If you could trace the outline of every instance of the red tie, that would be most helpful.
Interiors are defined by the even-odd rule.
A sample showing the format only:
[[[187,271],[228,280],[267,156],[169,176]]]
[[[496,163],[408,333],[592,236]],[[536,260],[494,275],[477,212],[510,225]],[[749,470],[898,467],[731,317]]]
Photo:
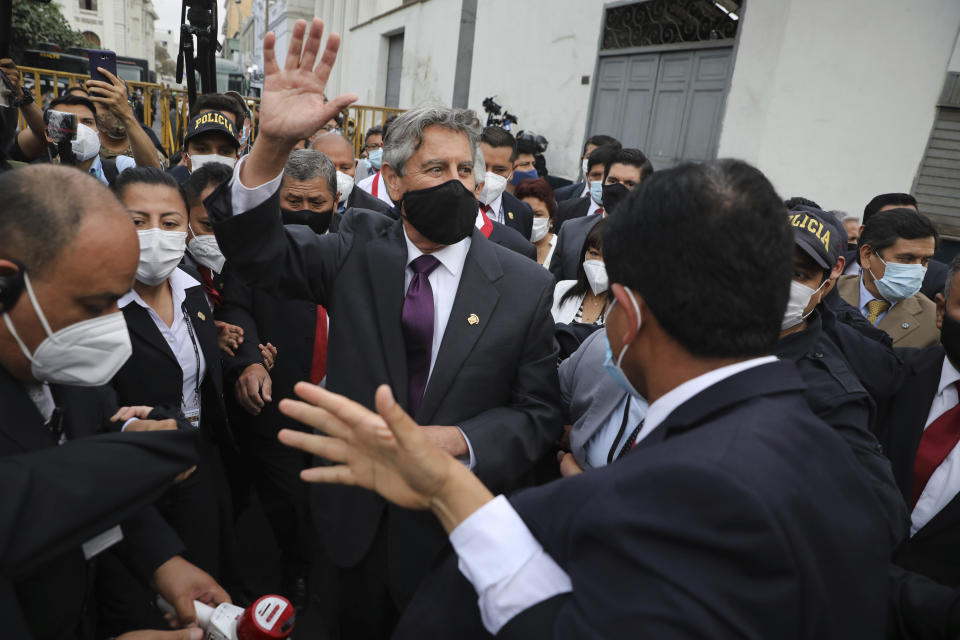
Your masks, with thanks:
[[[960,440],[960,403],[938,417],[923,433],[920,441],[915,459],[912,489],[912,503],[911,508],[915,506],[931,476]]]
[[[596,214],[601,216],[604,214],[604,210],[603,207],[598,207],[596,211]]]
[[[483,225],[479,228],[485,237],[489,238],[490,235],[493,229],[493,223],[487,215],[486,211],[492,210],[489,205],[485,205],[480,208],[480,214],[483,220]]]
[[[378,197],[380,176],[380,170],[375,175],[375,176],[372,182],[371,189],[371,193],[374,197]]]
[[[327,314],[323,306],[317,305],[317,317],[313,355],[310,376],[311,383],[318,384],[322,381],[326,374],[327,347],[328,343]]]
[[[216,288],[212,277],[212,273],[210,269],[206,267],[199,267],[198,270],[201,276],[203,283],[203,287],[215,309],[219,309],[222,305],[222,297],[220,293]]]

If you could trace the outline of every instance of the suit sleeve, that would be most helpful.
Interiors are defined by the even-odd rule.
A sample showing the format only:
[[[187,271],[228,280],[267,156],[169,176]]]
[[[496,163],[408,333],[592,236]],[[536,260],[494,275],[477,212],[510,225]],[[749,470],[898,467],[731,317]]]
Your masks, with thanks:
[[[888,637],[895,637],[910,640],[933,639],[950,639],[960,637],[960,591],[940,584],[924,576],[891,564],[889,572],[890,604],[888,611]]]
[[[13,577],[20,575],[118,524],[131,518],[158,498],[175,476],[197,463],[196,433],[179,431],[98,435],[77,439],[58,447],[31,453],[0,458],[0,479],[4,487],[4,498],[0,503],[0,574]]]
[[[221,361],[225,378],[235,378],[249,365],[263,362],[263,358],[258,347],[262,342],[252,313],[253,301],[253,294],[249,287],[236,277],[231,277],[228,281],[222,307],[216,313],[216,319],[242,327],[244,334],[244,340],[235,351],[234,357],[221,351]]]
[[[346,256],[353,236],[349,223],[351,216],[346,216],[341,225],[339,233],[320,236],[307,227],[299,225],[284,226],[281,219],[278,191],[273,192],[267,199],[251,209],[234,215],[230,181],[220,185],[204,202],[213,222],[218,243],[234,272],[248,285],[275,293],[282,297],[305,300],[325,306],[342,258]]]
[[[496,491],[511,487],[521,475],[533,467],[535,463],[562,434],[557,363],[558,348],[554,336],[554,325],[551,313],[553,287],[545,285],[529,324],[523,353],[516,371],[511,400],[507,406],[493,408],[465,421],[458,425],[469,439],[476,457],[474,471],[486,485]]]
[[[557,240],[549,268],[549,270],[554,277],[555,281],[558,282],[562,279],[563,269],[564,245],[563,241],[564,237],[562,230],[557,230]]]

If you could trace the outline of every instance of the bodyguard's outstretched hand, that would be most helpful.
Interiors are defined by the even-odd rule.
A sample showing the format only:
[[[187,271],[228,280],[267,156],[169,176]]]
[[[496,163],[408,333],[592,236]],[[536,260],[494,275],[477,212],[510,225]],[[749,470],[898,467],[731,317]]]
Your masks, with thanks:
[[[425,433],[394,400],[391,390],[385,384],[377,389],[375,401],[378,414],[344,397],[306,383],[299,383],[294,391],[307,402],[284,399],[279,406],[282,413],[328,435],[313,435],[291,430],[282,430],[278,436],[281,442],[329,460],[336,465],[303,470],[300,477],[306,481],[360,486],[374,491],[399,506],[414,509],[432,509],[448,532],[494,497],[467,468],[432,442]]]
[[[339,112],[358,98],[352,94],[344,94],[326,103],[323,94],[331,71],[336,60],[340,41],[339,34],[331,33],[318,64],[317,60],[323,31],[323,20],[314,18],[305,42],[306,22],[300,19],[295,23],[283,68],[279,66],[275,53],[276,35],[268,31],[264,41],[264,86],[260,107],[260,121],[258,138],[241,174],[241,181],[249,187],[258,186],[276,177],[282,169],[291,150],[298,140],[310,137]]]

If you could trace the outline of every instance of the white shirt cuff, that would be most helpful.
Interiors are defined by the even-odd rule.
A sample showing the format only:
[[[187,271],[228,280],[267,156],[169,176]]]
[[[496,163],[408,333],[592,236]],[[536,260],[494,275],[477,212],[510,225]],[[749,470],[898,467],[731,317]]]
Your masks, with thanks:
[[[464,464],[469,470],[473,470],[476,465],[476,460],[474,450],[469,439],[463,430],[457,427],[466,442],[468,449],[468,454],[464,456],[457,456],[457,460]]]
[[[234,168],[233,176],[230,183],[233,215],[238,215],[255,208],[268,200],[278,189],[283,176],[283,172],[265,184],[250,188],[242,184],[239,177],[242,166],[249,156],[244,156],[239,159]]]
[[[477,510],[452,531],[449,538],[459,558],[459,570],[471,582],[479,596],[478,603],[484,627],[495,636],[503,626],[519,613],[556,595],[572,591],[572,584],[566,572],[546,553],[505,497],[501,495]]]

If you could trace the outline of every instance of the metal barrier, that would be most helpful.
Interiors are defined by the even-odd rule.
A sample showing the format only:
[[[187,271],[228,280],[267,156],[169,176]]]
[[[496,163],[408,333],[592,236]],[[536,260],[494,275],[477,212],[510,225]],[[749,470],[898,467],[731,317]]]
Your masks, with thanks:
[[[149,127],[153,128],[155,116],[160,113],[159,135],[162,146],[168,158],[180,147],[189,117],[189,107],[186,90],[155,83],[125,81],[131,91],[139,90],[142,103],[142,120]],[[33,88],[36,98],[41,105],[47,93],[52,93],[52,97],[58,97],[67,86],[82,85],[89,79],[89,75],[31,67],[19,67],[22,85]],[[381,125],[388,117],[402,113],[403,109],[353,104],[345,110],[346,121],[353,121],[353,135],[346,126],[345,135],[354,147],[355,156],[359,158],[363,151],[363,139],[367,130],[376,125]],[[245,97],[251,116],[251,143],[255,140],[258,127],[260,97]],[[20,123],[21,127],[27,126],[21,116]]]

